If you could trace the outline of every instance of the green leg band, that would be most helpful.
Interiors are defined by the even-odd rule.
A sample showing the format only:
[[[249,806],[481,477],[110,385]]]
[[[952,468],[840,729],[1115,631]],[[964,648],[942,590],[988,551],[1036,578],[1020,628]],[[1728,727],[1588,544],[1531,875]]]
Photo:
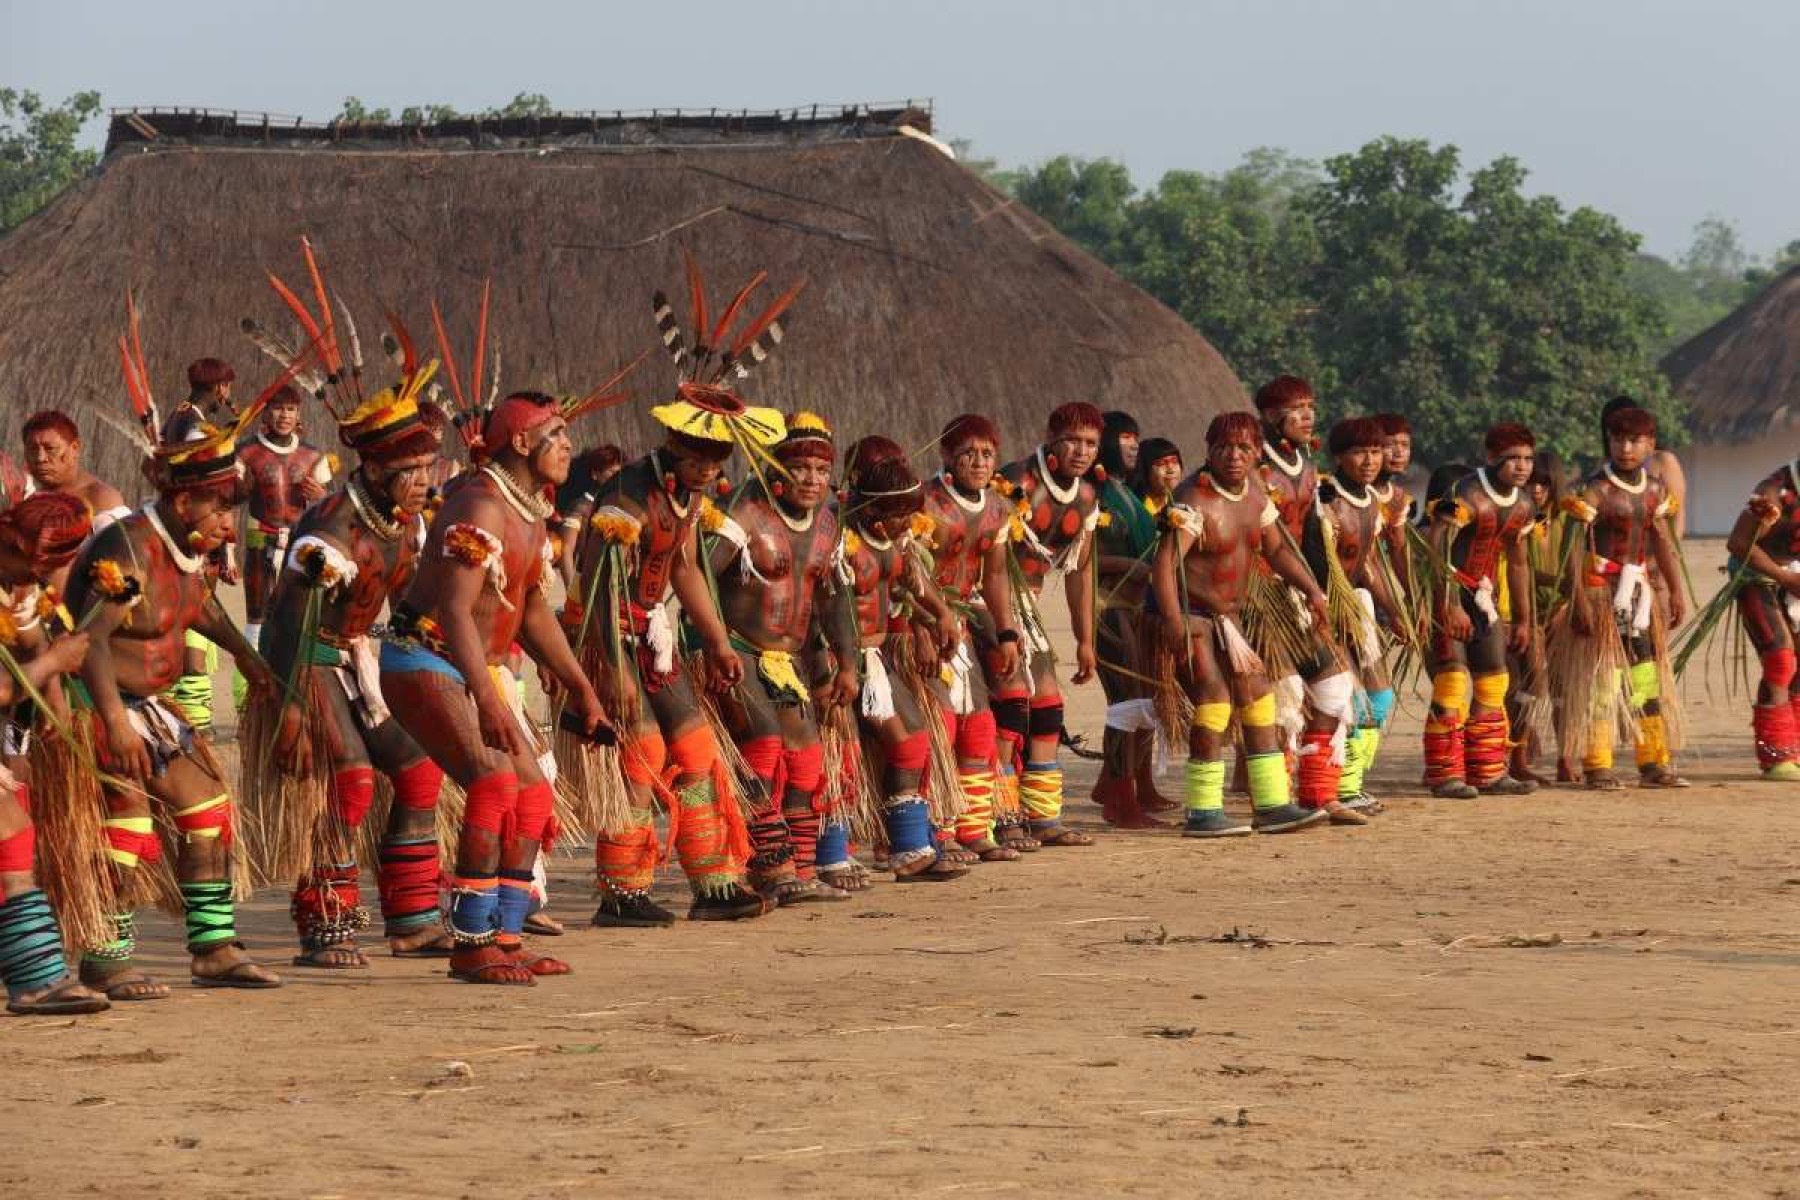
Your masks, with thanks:
[[[204,949],[237,939],[234,920],[234,908],[230,881],[182,883],[180,887],[184,907],[188,947],[192,950]]]
[[[1361,793],[1368,759],[1367,748],[1367,738],[1373,731],[1365,728],[1351,730],[1347,738],[1345,750],[1345,762],[1340,774],[1337,792],[1339,800],[1353,799]]]
[[[1654,660],[1633,664],[1629,670],[1630,692],[1632,706],[1636,709],[1642,709],[1651,701],[1660,698],[1660,680],[1657,665]]]
[[[1260,810],[1278,808],[1290,803],[1290,781],[1284,754],[1279,751],[1250,755],[1246,763],[1253,808]]]
[[[1217,811],[1223,809],[1225,763],[1221,760],[1202,760],[1188,759],[1185,765],[1185,806],[1188,811]]]

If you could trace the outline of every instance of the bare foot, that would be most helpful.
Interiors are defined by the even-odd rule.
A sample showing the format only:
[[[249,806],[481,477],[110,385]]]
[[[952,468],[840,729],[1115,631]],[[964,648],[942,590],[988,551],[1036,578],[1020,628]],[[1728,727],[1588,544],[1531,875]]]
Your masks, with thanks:
[[[406,958],[433,958],[448,957],[454,949],[454,940],[441,925],[431,924],[401,936],[391,936],[387,938],[392,956]]]
[[[366,968],[369,962],[354,942],[303,950],[292,959],[292,965],[299,967],[340,970]]]

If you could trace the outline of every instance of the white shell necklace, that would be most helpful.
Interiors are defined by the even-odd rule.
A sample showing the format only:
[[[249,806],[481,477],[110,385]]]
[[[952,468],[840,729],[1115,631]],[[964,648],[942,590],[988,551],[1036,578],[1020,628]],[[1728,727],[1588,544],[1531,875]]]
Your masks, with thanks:
[[[522,486],[507,470],[496,463],[490,463],[483,467],[483,472],[493,479],[507,503],[527,522],[544,521],[551,515],[552,507],[541,495],[534,494]]]
[[[1064,489],[1060,489],[1047,464],[1043,446],[1041,444],[1036,451],[1036,461],[1041,479],[1050,495],[1057,503],[1066,505],[1072,503],[1079,494],[1081,479],[1077,477]]]
[[[204,556],[190,554],[178,545],[162,522],[153,501],[142,510],[153,530],[163,543],[178,567],[185,574],[196,574],[204,564]]]

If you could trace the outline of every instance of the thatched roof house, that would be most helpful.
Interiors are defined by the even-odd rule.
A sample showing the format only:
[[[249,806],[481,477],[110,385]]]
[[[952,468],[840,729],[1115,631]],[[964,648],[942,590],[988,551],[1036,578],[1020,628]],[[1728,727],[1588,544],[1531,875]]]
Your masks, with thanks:
[[[1683,455],[1690,477],[1690,529],[1705,533],[1727,532],[1755,481],[1800,454],[1796,425],[1800,423],[1800,266],[1784,273],[1744,305],[1671,352],[1661,363],[1675,390],[1688,403],[1694,438]]]
[[[0,446],[15,450],[22,416],[38,406],[64,406],[90,431],[96,467],[117,474],[133,459],[95,412],[123,413],[116,352],[126,288],[138,288],[147,352],[164,407],[179,397],[184,363],[205,354],[230,358],[249,387],[272,374],[237,331],[241,316],[281,317],[262,272],[299,275],[297,239],[307,233],[360,322],[372,358],[382,308],[393,305],[423,338],[432,296],[466,341],[482,280],[493,279],[493,320],[507,385],[578,391],[654,344],[648,296],[658,287],[681,294],[683,248],[697,256],[717,293],[767,267],[776,286],[808,278],[782,353],[749,387],[760,403],[822,409],[849,435],[880,431],[921,445],[951,414],[972,409],[997,415],[1013,451],[1032,443],[1049,408],[1072,398],[1134,410],[1150,431],[1173,435],[1194,450],[1207,415],[1245,402],[1243,387],[1217,352],[1190,326],[953,160],[929,136],[929,113],[899,107],[748,115],[621,115],[446,123],[429,127],[312,125],[221,114],[140,110],[114,116],[102,167],[0,243]],[[643,404],[593,417],[578,439],[643,447],[652,434]],[[661,396],[673,381],[665,360],[650,359],[634,381],[641,394]]]

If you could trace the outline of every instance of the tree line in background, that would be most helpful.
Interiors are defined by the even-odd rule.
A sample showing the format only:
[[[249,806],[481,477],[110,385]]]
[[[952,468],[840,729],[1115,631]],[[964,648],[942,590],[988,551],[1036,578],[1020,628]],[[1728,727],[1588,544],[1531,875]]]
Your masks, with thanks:
[[[1642,252],[1640,238],[1606,214],[1523,193],[1526,170],[1509,156],[1465,173],[1456,147],[1387,136],[1318,164],[1265,147],[1222,174],[1176,169],[1142,190],[1118,162],[1064,157],[1013,170],[963,154],[965,162],[1201,330],[1251,386],[1283,371],[1311,377],[1333,414],[1394,410],[1409,415],[1428,456],[1470,454],[1486,424],[1500,415],[1528,421],[1562,456],[1586,460],[1596,452],[1593,417],[1598,401],[1622,391],[1640,398],[1680,437],[1681,411],[1655,364],[1660,355],[1725,315],[1800,259],[1800,239],[1763,261],[1744,248],[1733,224],[1713,215],[1698,224],[1689,250],[1674,263]],[[97,164],[97,153],[77,146],[80,130],[101,111],[98,92],[82,92],[52,106],[33,92],[0,88],[0,236]],[[520,93],[507,105],[476,114],[497,119],[555,112],[543,94]],[[402,108],[400,123],[425,124],[470,115],[445,104]],[[351,96],[334,120],[379,123],[397,118]]]
[[[1711,216],[1697,227],[1691,250],[1676,264],[1640,252],[1640,237],[1590,207],[1565,210],[1553,197],[1525,195],[1523,165],[1505,157],[1465,174],[1456,147],[1385,137],[1318,165],[1270,148],[1251,151],[1238,166],[1221,173],[1171,170],[1154,186],[1140,190],[1117,161],[1059,157],[1032,168],[1007,170],[979,160],[971,165],[1095,255],[1174,309],[1208,337],[1251,387],[1284,370],[1310,377],[1333,415],[1391,410],[1408,414],[1429,457],[1474,454],[1485,425],[1502,416],[1526,421],[1569,460],[1592,460],[1598,451],[1594,416],[1600,401],[1626,393],[1651,407],[1679,441],[1682,413],[1656,363],[1668,350],[1730,312],[1800,257],[1799,240],[1765,263],[1747,253],[1730,222]]]

